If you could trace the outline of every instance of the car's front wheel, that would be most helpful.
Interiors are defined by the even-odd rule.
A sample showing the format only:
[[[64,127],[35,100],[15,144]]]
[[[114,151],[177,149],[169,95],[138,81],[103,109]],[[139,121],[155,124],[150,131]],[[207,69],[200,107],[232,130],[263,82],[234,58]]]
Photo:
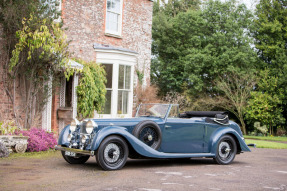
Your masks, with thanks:
[[[122,168],[125,164],[127,160],[128,154],[129,153],[127,144],[126,143],[124,139],[118,136],[110,136],[103,140],[98,149],[96,155],[96,159],[101,168],[105,170],[118,170]]]
[[[83,156],[77,157],[77,158],[65,155],[65,151],[61,151],[63,157],[68,163],[73,164],[83,164],[91,157],[89,156]]]
[[[234,159],[237,152],[237,148],[236,143],[234,139],[234,138],[229,135],[225,135],[221,137],[218,143],[216,157],[215,156],[215,161],[219,164],[224,164],[222,165],[230,164]]]

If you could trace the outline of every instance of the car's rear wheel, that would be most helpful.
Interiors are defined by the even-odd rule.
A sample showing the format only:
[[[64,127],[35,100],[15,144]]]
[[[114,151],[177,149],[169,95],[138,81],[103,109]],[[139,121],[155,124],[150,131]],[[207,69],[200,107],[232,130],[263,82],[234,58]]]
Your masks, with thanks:
[[[122,168],[125,164],[126,163],[129,151],[126,142],[121,137],[117,136],[110,136],[103,140],[98,149],[96,155],[96,159],[101,168],[105,170],[118,170]]]
[[[235,141],[234,138],[229,135],[225,135],[221,137],[218,143],[216,157],[215,156],[215,161],[219,164],[224,164],[222,165],[230,164],[234,159],[237,152],[237,146]]]
[[[139,139],[146,144],[154,149],[158,149],[160,146],[162,137],[161,136],[161,132],[160,128],[155,122],[148,120],[147,121],[143,121],[136,125],[133,131],[133,135]]]
[[[83,164],[91,157],[87,155],[88,156],[73,157],[65,155],[65,151],[61,151],[63,157],[68,163],[73,164]]]

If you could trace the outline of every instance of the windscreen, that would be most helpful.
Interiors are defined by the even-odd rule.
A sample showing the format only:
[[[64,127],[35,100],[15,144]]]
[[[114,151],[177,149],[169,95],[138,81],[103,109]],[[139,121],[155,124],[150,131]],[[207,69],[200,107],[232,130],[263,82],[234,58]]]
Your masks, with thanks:
[[[170,105],[162,104],[141,104],[138,109],[138,111],[136,117],[159,117],[164,118],[166,115],[168,111]]]

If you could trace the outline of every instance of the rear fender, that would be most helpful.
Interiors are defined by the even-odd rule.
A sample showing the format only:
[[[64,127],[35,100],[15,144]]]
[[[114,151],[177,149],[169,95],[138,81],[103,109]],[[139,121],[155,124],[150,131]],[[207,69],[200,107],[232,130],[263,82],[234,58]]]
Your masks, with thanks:
[[[233,129],[229,127],[221,127],[223,128],[219,128],[215,131],[213,133],[210,139],[209,144],[209,148],[211,148],[210,152],[216,154],[217,148],[218,143],[220,138],[224,135],[229,134],[236,138],[242,151],[250,152],[251,151],[246,144],[243,137],[236,131]]]

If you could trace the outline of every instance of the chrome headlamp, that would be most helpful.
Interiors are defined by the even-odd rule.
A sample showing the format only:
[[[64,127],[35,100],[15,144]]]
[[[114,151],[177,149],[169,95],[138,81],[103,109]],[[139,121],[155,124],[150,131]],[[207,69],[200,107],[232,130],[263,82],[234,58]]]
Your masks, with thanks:
[[[83,144],[87,141],[88,137],[87,135],[82,135],[81,140],[82,145]]]
[[[69,143],[72,139],[72,134],[69,134],[67,138],[67,139]]]
[[[86,125],[86,132],[89,134],[91,134],[93,130],[93,129],[98,127],[97,122],[96,124],[93,120],[89,120]]]
[[[78,124],[79,126],[79,122],[76,118],[72,120],[70,126],[71,133],[72,132],[74,132],[76,130],[77,126]]]

